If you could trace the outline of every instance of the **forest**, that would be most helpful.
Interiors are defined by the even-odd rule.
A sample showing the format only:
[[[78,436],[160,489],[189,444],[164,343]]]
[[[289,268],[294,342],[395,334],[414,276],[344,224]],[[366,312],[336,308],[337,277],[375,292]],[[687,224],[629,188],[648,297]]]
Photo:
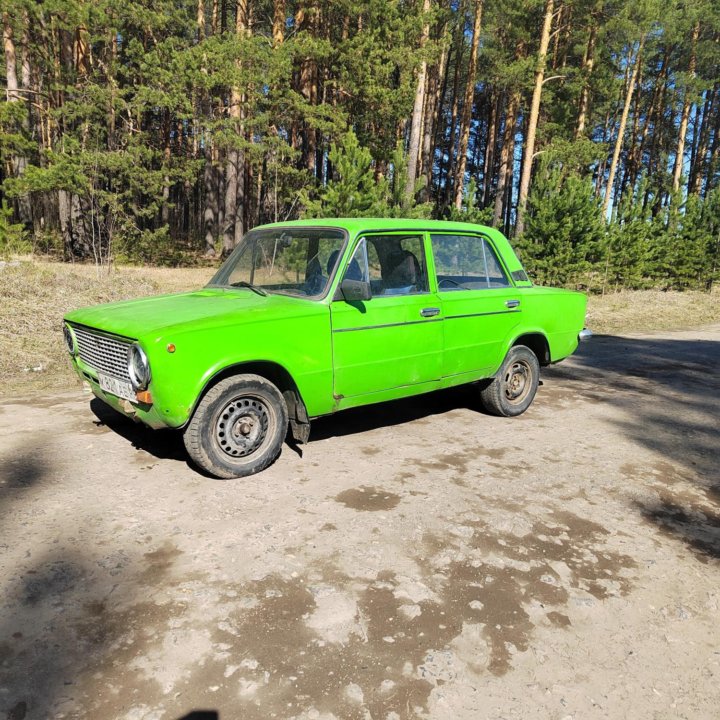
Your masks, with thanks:
[[[507,233],[535,281],[603,291],[620,288],[711,289],[720,271],[720,0],[152,0],[4,0],[2,7],[4,58],[0,75],[5,95],[0,105],[0,254],[38,253],[75,261],[185,264],[227,255],[247,230],[259,224],[303,217],[377,216],[446,218],[493,225]]]

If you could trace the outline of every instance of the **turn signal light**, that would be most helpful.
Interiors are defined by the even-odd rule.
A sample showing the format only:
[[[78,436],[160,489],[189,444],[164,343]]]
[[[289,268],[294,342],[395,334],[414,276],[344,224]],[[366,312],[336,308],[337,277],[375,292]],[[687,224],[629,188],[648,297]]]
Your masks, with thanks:
[[[150,405],[153,403],[152,395],[147,389],[142,391],[136,391],[136,397],[138,402]]]

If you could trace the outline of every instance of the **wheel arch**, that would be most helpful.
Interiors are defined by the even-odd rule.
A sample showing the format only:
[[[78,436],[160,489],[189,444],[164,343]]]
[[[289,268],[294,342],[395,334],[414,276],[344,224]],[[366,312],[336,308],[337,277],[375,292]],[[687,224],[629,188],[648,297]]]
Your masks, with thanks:
[[[289,371],[279,363],[272,361],[243,361],[223,367],[209,378],[198,395],[188,416],[192,417],[199,403],[209,390],[223,380],[230,377],[241,374],[256,374],[273,383],[284,395],[286,391],[294,393],[302,403],[302,398],[297,384]]]
[[[528,332],[521,335],[514,340],[510,347],[514,347],[518,345],[523,345],[529,348],[536,356],[540,365],[545,366],[549,365],[551,361],[550,347],[546,336],[540,332]]]
[[[205,395],[216,385],[227,378],[242,374],[254,374],[262,377],[275,385],[284,397],[287,407],[293,435],[298,441],[306,442],[309,434],[309,421],[305,404],[298,386],[290,372],[282,365],[275,361],[245,361],[232,364],[221,369],[209,378],[198,395],[188,416],[188,423],[192,419],[199,404]]]

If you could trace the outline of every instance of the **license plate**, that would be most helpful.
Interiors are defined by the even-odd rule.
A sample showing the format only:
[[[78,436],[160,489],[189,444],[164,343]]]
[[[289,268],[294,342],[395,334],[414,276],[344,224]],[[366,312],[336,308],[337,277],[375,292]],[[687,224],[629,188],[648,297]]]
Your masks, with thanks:
[[[118,397],[135,402],[138,400],[132,388],[131,384],[101,373],[98,373],[98,383],[101,389]]]

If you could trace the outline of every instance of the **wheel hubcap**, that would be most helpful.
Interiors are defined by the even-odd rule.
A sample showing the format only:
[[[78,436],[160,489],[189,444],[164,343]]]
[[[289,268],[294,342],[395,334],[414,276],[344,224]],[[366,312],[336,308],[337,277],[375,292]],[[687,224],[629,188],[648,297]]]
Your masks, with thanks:
[[[532,384],[531,380],[532,376],[532,371],[528,364],[523,361],[518,361],[513,363],[507,371],[504,378],[505,394],[507,399],[513,403],[518,404],[524,401],[530,391]]]
[[[227,404],[218,415],[214,432],[216,442],[223,451],[232,457],[245,457],[257,451],[266,438],[269,421],[269,412],[266,404],[257,398],[243,397],[234,400]]]

